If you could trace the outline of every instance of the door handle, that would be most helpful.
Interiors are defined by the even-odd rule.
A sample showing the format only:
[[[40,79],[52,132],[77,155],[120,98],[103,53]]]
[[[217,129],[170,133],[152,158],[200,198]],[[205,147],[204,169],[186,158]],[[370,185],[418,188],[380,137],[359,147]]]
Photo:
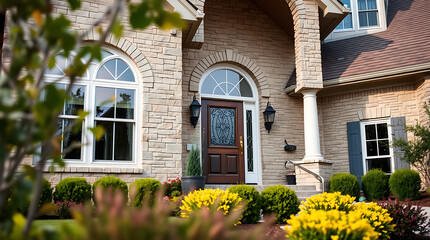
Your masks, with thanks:
[[[243,136],[240,136],[240,140],[241,154],[243,157],[243,150],[244,152],[243,143]]]

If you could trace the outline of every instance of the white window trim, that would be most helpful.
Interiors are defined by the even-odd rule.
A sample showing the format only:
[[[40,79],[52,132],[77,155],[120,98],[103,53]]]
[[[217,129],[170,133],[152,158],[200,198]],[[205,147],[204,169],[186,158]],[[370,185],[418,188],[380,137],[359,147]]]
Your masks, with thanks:
[[[247,150],[244,155],[245,169],[245,183],[255,183],[262,186],[262,167],[261,161],[262,161],[260,148],[261,150],[260,130],[259,123],[260,125],[259,111],[258,90],[256,85],[251,76],[246,72],[242,69],[234,65],[225,63],[221,63],[210,67],[206,71],[202,76],[199,83],[199,92],[201,93],[202,86],[204,81],[208,75],[214,71],[222,69],[226,69],[230,70],[235,71],[242,75],[249,84],[252,91],[253,97],[247,97],[227,96],[208,94],[200,94],[200,98],[199,101],[202,102],[202,98],[209,99],[227,100],[238,101],[242,101],[244,105],[243,109],[244,139],[247,139],[246,126],[246,110],[253,110],[252,118],[253,116],[253,138],[254,168],[254,172],[247,172]],[[200,126],[199,139],[200,149],[202,149],[201,128]],[[200,158],[203,159],[202,155],[202,151],[200,151]],[[247,145],[246,140],[245,142],[244,149],[246,149]]]
[[[390,155],[379,156],[371,157],[367,157],[366,139],[365,132],[365,125],[374,124],[386,123],[387,124],[388,132],[388,138],[390,145],[392,142],[392,129],[390,123],[390,119],[380,119],[376,120],[373,120],[361,121],[360,124],[362,151],[363,175],[364,174],[368,173],[366,159],[390,157],[390,167],[391,173],[386,174],[390,174],[394,172],[394,153],[393,149],[391,145],[389,147],[390,151]]]
[[[376,0],[378,14],[378,25],[374,26],[360,27],[359,22],[359,16],[358,11],[359,13],[358,6],[358,0],[350,0],[351,2],[350,10],[352,14],[352,28],[344,29],[334,29],[333,31],[334,33],[347,32],[352,32],[356,31],[365,30],[380,29],[382,26],[386,21],[384,12],[381,5],[381,0]]]
[[[104,46],[102,49],[114,54],[107,57],[100,63],[91,63],[87,71],[88,78],[83,78],[79,79],[74,83],[77,85],[82,85],[86,88],[85,92],[84,111],[89,112],[88,116],[83,120],[82,135],[81,160],[65,160],[67,167],[93,167],[102,168],[106,167],[125,168],[142,168],[141,147],[140,141],[142,133],[142,113],[141,115],[143,101],[142,92],[142,87],[139,80],[141,77],[134,62],[129,57],[118,51]],[[132,161],[111,161],[95,160],[94,144],[95,140],[94,136],[90,131],[86,130],[90,127],[94,127],[95,119],[94,112],[90,112],[90,106],[95,110],[95,91],[96,87],[104,87],[126,89],[135,90],[134,105],[134,120],[124,120],[127,122],[134,122],[133,137]],[[95,78],[98,70],[104,63],[114,58],[118,58],[126,62],[129,66],[135,78],[135,82],[131,82],[110,80],[100,80]],[[51,83],[69,84],[69,80],[65,78],[58,80],[60,76],[48,74],[44,78],[44,82]],[[122,119],[115,119],[114,122],[123,122]],[[37,157],[33,160],[37,161]]]

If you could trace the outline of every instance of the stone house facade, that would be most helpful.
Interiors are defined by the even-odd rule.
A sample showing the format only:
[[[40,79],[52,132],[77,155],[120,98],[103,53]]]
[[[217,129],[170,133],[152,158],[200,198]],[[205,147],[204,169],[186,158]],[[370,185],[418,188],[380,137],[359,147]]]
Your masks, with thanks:
[[[124,35],[119,41],[109,38],[105,45],[106,56],[103,62],[93,66],[81,85],[86,93],[82,104],[84,109],[93,110],[93,116],[86,120],[88,126],[103,124],[109,129],[100,143],[95,143],[83,129],[81,140],[88,142],[73,159],[67,159],[67,167],[46,175],[53,184],[66,177],[86,177],[90,183],[103,176],[115,175],[130,183],[139,178],[150,177],[163,181],[183,175],[191,144],[201,149],[203,169],[209,183],[218,184],[244,183],[261,185],[286,184],[285,175],[295,170],[298,185],[314,185],[321,190],[321,181],[302,169],[284,163],[288,160],[312,170],[327,180],[334,173],[347,171],[361,177],[370,168],[383,168],[387,173],[406,166],[398,160],[394,149],[384,144],[394,137],[406,137],[399,123],[412,123],[426,120],[421,105],[430,99],[430,50],[425,44],[430,38],[430,25],[425,21],[429,15],[430,4],[425,0],[394,0],[389,2],[381,0],[271,0],[267,1],[259,0],[167,0],[167,6],[182,14],[188,28],[164,31],[154,27],[141,31],[133,30],[126,24]],[[73,22],[74,29],[83,30],[105,10],[110,0],[84,0],[82,10],[72,12],[62,0],[56,0],[56,13],[67,15]],[[98,104],[107,92],[117,95],[128,93],[127,103],[117,101],[113,106],[104,107]],[[194,96],[202,106],[197,126],[191,125],[189,108]],[[263,113],[269,102],[276,111],[275,120],[270,131],[266,131]],[[296,151],[284,151],[285,141],[298,147]],[[122,63],[125,67],[121,74],[116,73]],[[94,32],[87,41],[98,39]],[[115,64],[115,71],[109,71],[109,64]],[[120,79],[129,70],[128,80]],[[416,22],[408,20],[413,13]],[[110,74],[103,75],[104,68]],[[117,115],[124,110],[126,115]]]

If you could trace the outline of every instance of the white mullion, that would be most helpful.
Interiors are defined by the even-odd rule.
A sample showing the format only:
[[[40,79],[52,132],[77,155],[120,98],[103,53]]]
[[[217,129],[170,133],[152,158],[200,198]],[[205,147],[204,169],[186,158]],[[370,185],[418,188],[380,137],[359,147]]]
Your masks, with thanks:
[[[117,78],[119,78],[129,69],[131,68],[127,67],[122,73],[121,72]]]
[[[229,96],[230,94],[228,90],[228,79],[227,75],[228,71],[226,70],[225,69],[226,74],[226,78],[225,82],[226,86],[226,91]]]
[[[115,147],[115,127],[116,125],[114,121],[113,123],[113,140],[112,138],[113,144],[112,155],[112,159],[113,163],[114,161],[115,157],[114,159]]]
[[[117,80],[117,75],[118,77],[117,70],[117,59],[115,59],[115,74],[114,79]]]

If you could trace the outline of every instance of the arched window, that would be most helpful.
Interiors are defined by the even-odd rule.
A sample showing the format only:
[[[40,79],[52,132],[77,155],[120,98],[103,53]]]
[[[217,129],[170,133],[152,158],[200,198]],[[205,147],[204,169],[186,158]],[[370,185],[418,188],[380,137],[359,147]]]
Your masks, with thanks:
[[[138,124],[136,111],[138,95],[138,82],[133,66],[125,56],[105,48],[102,52],[102,61],[92,62],[86,74],[76,82],[71,91],[71,99],[64,103],[64,109],[58,122],[57,133],[62,136],[61,149],[64,154],[64,159],[68,161],[85,163],[98,162],[111,163],[115,162],[132,163],[136,161],[137,135]],[[58,87],[66,89],[68,85],[68,80],[64,78],[64,71],[72,60],[73,56],[67,59],[58,54],[54,67],[46,70],[45,82],[55,82]],[[77,110],[84,110],[90,112],[89,116],[85,119],[79,131],[71,131],[70,127],[73,123],[74,119],[78,118]],[[95,141],[94,136],[85,132],[88,127],[103,126],[104,133],[100,141]],[[87,143],[70,151],[64,151],[74,144],[80,144]]]
[[[209,73],[203,81],[201,89],[201,93],[207,95],[231,96],[238,97],[253,97],[252,89],[246,78],[239,73],[233,70],[229,69],[218,69]]]

